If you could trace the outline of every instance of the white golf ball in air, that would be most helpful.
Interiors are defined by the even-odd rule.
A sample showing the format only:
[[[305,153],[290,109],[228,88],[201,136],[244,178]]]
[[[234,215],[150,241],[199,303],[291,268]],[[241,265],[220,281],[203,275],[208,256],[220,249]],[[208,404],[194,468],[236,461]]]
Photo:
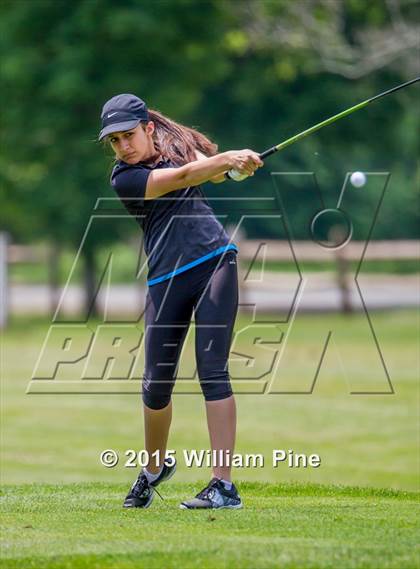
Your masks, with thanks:
[[[353,186],[358,188],[364,186],[366,182],[366,175],[362,172],[358,171],[351,173],[350,181]]]

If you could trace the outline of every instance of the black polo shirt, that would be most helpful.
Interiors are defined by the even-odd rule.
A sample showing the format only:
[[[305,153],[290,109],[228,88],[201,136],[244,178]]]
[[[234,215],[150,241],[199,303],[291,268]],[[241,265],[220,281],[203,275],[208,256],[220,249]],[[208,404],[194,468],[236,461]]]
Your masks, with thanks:
[[[152,166],[140,163],[133,166],[118,160],[111,174],[111,184],[126,208],[137,220],[144,232],[144,246],[148,261],[148,286],[153,285],[168,279],[229,250],[238,251],[237,246],[232,243],[199,186],[195,186],[173,191],[153,200],[144,200],[148,177],[153,169],[177,167],[168,160],[163,160]]]

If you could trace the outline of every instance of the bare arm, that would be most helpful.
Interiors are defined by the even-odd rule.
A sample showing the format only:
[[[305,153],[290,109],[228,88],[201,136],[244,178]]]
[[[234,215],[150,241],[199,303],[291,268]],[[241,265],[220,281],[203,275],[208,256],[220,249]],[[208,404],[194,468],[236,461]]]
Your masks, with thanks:
[[[154,199],[173,191],[191,186],[199,185],[223,174],[228,170],[233,168],[243,174],[252,175],[257,168],[262,166],[263,164],[257,153],[247,149],[246,150],[225,152],[211,157],[206,157],[186,164],[178,168],[169,168],[153,170],[149,175],[146,188],[145,200]]]
[[[225,181],[226,181],[225,172],[222,173],[217,175],[209,179],[210,182],[217,184],[221,183]],[[207,158],[203,153],[198,150],[194,151],[196,152],[197,160],[202,160]]]

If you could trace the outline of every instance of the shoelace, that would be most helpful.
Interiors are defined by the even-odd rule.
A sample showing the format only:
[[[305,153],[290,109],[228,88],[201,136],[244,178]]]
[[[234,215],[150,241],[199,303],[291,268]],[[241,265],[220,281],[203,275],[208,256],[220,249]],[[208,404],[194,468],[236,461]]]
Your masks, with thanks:
[[[145,475],[141,474],[137,479],[133,486],[131,491],[134,495],[141,496],[149,484]]]
[[[132,489],[132,493],[136,495],[141,496],[146,489],[148,487],[149,487],[158,494],[162,501],[164,501],[164,499],[154,486],[150,485],[146,477],[143,473],[136,481]]]
[[[164,500],[164,499],[160,493],[158,492],[156,487],[152,487],[152,488],[158,495],[161,499],[163,502]]]
[[[210,481],[210,482],[205,488],[196,495],[196,498],[203,499],[207,499],[205,498],[211,497],[216,487],[220,486],[220,481],[215,478]]]

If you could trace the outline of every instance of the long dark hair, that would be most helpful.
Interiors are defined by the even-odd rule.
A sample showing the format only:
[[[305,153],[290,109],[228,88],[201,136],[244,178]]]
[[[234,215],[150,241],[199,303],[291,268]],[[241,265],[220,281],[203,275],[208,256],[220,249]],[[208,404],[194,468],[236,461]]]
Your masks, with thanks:
[[[163,157],[168,159],[180,166],[189,162],[196,160],[195,150],[199,151],[206,156],[211,156],[217,153],[218,149],[217,145],[209,140],[206,136],[191,128],[180,124],[167,117],[158,111],[149,109],[149,119],[155,123],[155,130],[153,135],[153,139],[156,149]]]

